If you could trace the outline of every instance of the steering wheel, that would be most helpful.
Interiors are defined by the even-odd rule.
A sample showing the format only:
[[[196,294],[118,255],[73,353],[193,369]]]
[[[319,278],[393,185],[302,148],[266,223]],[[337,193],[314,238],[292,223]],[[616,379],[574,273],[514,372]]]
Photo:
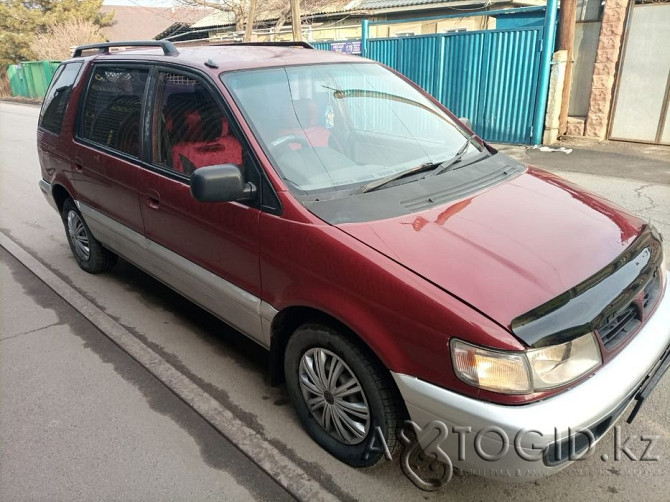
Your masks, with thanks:
[[[297,143],[301,145],[302,148],[307,148],[311,147],[311,145],[305,136],[291,134],[282,136],[274,140],[270,144],[270,149],[273,154],[278,155],[282,153],[285,149],[289,148],[289,145]]]

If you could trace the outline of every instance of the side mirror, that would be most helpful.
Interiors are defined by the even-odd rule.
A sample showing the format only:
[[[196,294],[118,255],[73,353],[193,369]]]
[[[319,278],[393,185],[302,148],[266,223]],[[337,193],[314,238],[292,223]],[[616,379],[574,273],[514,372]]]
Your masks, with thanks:
[[[460,116],[459,121],[469,129],[472,130],[472,124],[469,118],[465,117],[461,117]]]
[[[257,189],[253,184],[244,182],[243,176],[240,167],[234,164],[224,164],[203,167],[195,170],[191,176],[190,185],[191,194],[197,200],[203,202],[224,202],[248,200],[255,197]]]

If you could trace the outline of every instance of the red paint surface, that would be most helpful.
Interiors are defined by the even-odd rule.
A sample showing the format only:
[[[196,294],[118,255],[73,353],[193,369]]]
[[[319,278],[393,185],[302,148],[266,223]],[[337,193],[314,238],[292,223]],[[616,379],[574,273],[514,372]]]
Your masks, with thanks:
[[[490,316],[507,328],[514,318],[548,301],[576,285],[614,260],[640,232],[642,222],[615,209],[609,204],[548,173],[534,169],[508,182],[460,201],[407,216],[373,222],[339,225],[343,230]]]

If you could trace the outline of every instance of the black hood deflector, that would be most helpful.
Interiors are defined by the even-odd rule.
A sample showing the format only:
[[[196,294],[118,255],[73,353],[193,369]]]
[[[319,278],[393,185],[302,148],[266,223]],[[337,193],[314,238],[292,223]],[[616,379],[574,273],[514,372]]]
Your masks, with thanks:
[[[660,235],[650,226],[646,226],[633,243],[612,263],[581,283],[550,301],[514,319],[511,324],[512,332],[522,341],[530,347],[542,347],[562,343],[596,330],[624,308],[627,307],[659,270],[662,260],[662,247]]]

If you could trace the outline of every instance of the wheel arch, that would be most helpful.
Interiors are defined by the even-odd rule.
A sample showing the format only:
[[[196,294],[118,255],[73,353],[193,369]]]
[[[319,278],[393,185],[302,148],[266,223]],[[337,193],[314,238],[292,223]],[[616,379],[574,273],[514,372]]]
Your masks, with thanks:
[[[278,385],[284,381],[284,356],[288,340],[298,327],[307,323],[316,323],[325,325],[335,329],[344,336],[360,346],[366,352],[368,356],[373,358],[384,368],[388,371],[388,367],[367,342],[352,329],[339,319],[317,308],[305,306],[291,306],[283,309],[275,316],[272,323],[270,348],[269,375],[271,385]],[[389,379],[395,388],[395,383],[389,372]],[[399,396],[399,391],[396,387]]]
[[[67,199],[72,197],[68,190],[64,186],[60,184],[55,184],[52,189],[52,196],[55,202],[58,209],[59,214],[62,213],[63,205]]]

